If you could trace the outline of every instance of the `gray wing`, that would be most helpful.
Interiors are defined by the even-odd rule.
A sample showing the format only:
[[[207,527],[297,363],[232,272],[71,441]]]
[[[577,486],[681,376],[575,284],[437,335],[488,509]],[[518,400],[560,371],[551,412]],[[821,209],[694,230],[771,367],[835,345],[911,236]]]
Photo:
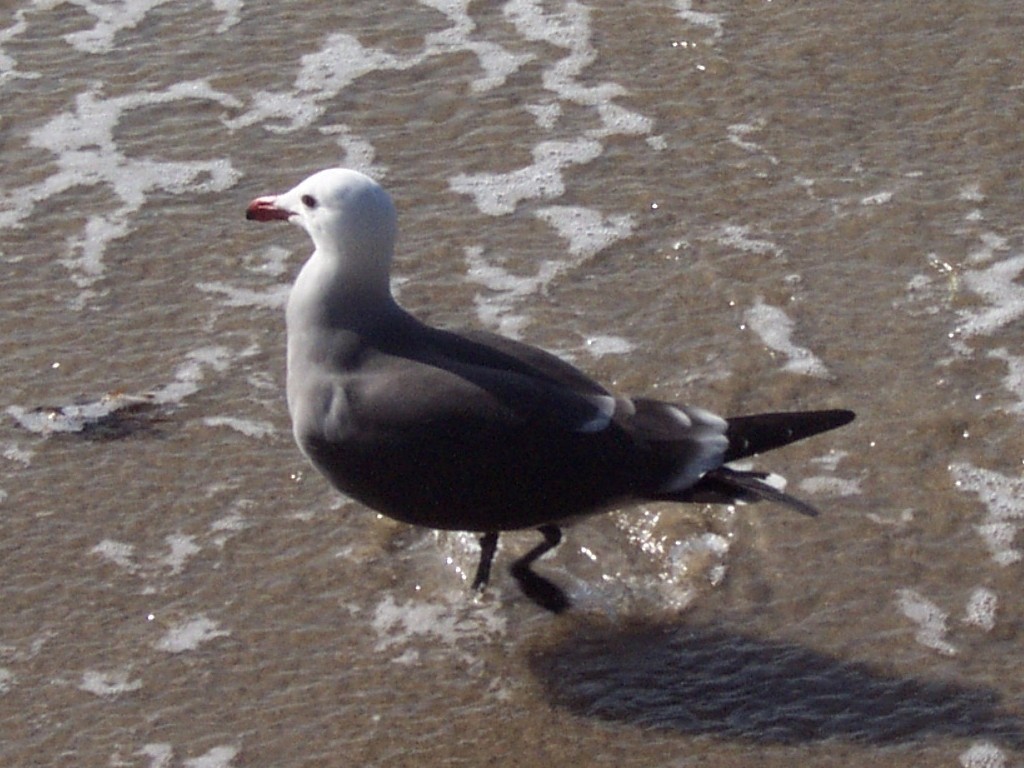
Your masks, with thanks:
[[[348,376],[341,383],[348,408],[361,430],[373,425],[385,429],[428,429],[443,425],[452,428],[518,429],[525,426],[549,432],[572,433],[592,433],[608,427],[615,408],[615,399],[600,389],[595,393],[577,391],[548,376],[531,375],[532,369],[481,364],[476,360],[450,357],[422,360],[379,353],[367,356],[358,373]]]

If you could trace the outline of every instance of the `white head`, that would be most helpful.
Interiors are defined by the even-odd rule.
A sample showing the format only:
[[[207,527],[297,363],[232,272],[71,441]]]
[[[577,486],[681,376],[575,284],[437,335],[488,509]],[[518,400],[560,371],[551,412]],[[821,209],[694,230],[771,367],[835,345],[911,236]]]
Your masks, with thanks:
[[[315,245],[314,257],[330,260],[340,273],[337,277],[349,281],[363,290],[387,290],[396,233],[396,215],[393,203],[387,192],[368,176],[349,169],[332,168],[317,172],[284,194],[257,198],[247,208],[246,219],[260,221],[285,220],[298,224],[308,233]]]

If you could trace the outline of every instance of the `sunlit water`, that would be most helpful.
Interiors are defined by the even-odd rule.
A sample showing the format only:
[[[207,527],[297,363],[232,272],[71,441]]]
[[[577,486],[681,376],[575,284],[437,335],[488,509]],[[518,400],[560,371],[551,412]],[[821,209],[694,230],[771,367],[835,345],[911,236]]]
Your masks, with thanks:
[[[391,2],[311,3],[37,0],[0,11],[0,239],[4,421],[0,427],[0,764],[212,768],[303,765],[1012,766],[1024,761],[1021,526],[1024,522],[1024,287],[1024,67],[1019,2],[836,3]],[[813,521],[771,506],[712,508],[650,505],[579,523],[539,569],[569,590],[576,609],[556,619],[522,598],[503,567],[537,536],[506,535],[490,590],[480,599],[467,591],[477,552],[472,536],[411,531],[341,498],[306,466],[291,440],[283,396],[283,301],[310,244],[298,229],[246,224],[245,203],[336,163],[370,172],[394,193],[402,227],[395,283],[401,302],[431,323],[488,327],[555,350],[621,391],[695,403],[725,414],[804,407],[853,407],[856,424],[757,460],[824,511]]]

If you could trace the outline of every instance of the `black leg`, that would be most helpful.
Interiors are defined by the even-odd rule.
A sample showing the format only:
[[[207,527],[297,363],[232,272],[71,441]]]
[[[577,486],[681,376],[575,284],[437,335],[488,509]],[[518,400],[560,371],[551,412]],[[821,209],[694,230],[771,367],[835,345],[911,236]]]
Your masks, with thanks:
[[[472,589],[478,591],[482,592],[489,580],[492,563],[496,552],[499,535],[497,532],[489,532],[482,535],[479,540],[481,549],[480,558],[474,579],[472,585]]]
[[[545,525],[537,529],[546,539],[512,564],[511,572],[525,595],[538,605],[554,613],[560,613],[570,606],[570,601],[563,591],[553,583],[532,571],[530,567],[532,563],[559,544],[562,536],[560,529],[553,525]]]

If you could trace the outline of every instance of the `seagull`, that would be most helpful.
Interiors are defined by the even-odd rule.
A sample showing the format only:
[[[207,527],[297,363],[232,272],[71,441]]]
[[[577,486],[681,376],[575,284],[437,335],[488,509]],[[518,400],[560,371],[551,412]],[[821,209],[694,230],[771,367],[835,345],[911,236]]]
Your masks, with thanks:
[[[571,605],[562,589],[531,569],[535,561],[560,543],[562,526],[575,519],[646,501],[729,504],[765,500],[782,504],[808,515],[818,514],[812,506],[783,492],[768,473],[731,468],[730,463],[849,423],[855,415],[846,409],[771,413],[724,418],[698,407],[616,395],[569,363],[537,347],[481,330],[455,332],[426,325],[397,304],[389,288],[398,217],[389,194],[376,181],[352,169],[332,168],[315,173],[284,194],[255,198],[246,209],[247,220],[292,222],[305,230],[316,248],[299,273],[287,302],[287,399],[296,443],[309,461],[337,490],[385,516],[414,526],[479,533],[480,557],[472,585],[479,592],[488,582],[500,532],[536,528],[544,540],[511,565],[511,573],[528,599],[557,614]]]

